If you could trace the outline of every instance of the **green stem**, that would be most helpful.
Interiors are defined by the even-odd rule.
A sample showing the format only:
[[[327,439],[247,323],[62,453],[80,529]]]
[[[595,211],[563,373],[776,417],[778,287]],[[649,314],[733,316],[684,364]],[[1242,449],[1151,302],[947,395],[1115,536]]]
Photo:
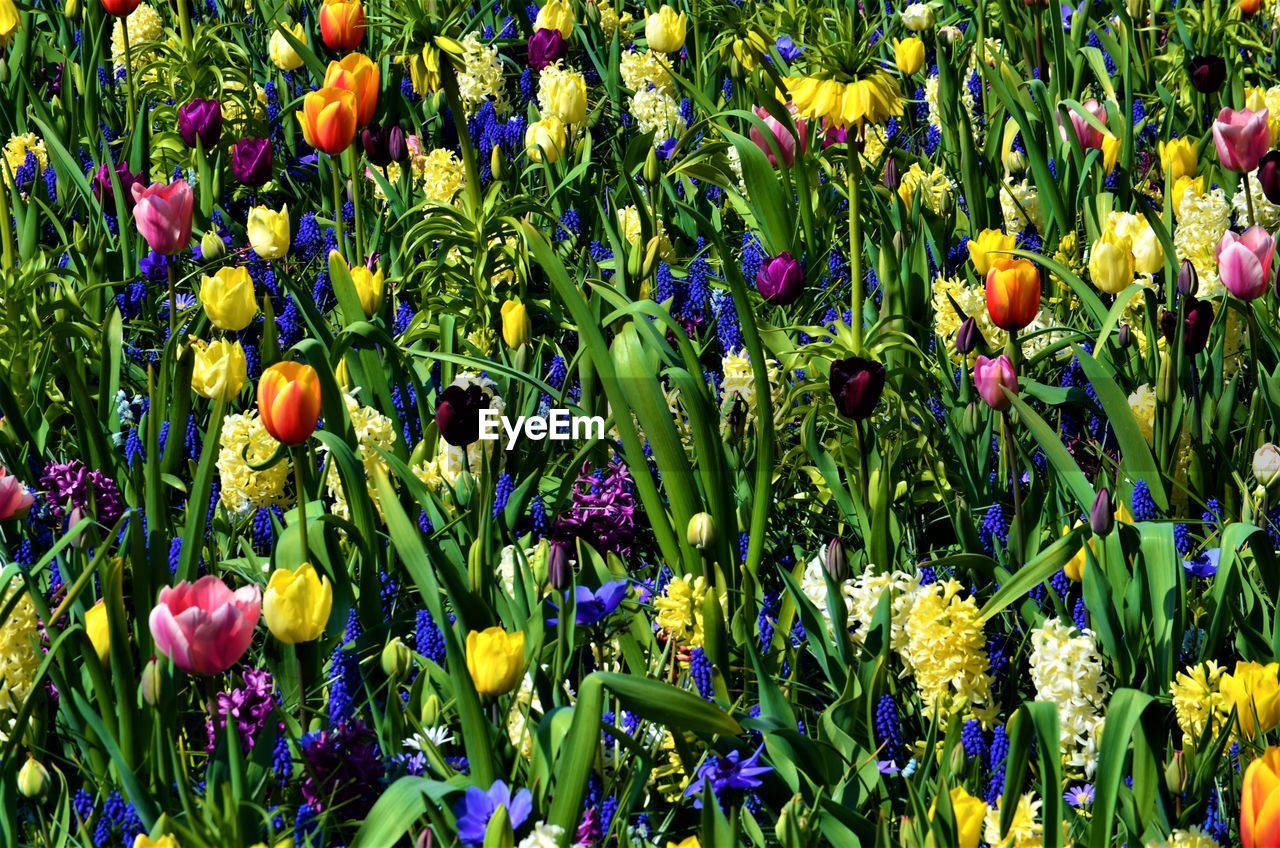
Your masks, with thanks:
[[[1243,189],[1246,199],[1248,217],[1250,226],[1255,226],[1256,220],[1254,206],[1250,190],[1249,177],[1248,172],[1242,173],[1243,183]]]
[[[330,156],[332,192],[334,211],[333,218],[338,245],[346,252],[344,225],[342,211],[342,204],[341,181],[339,159],[335,156]]]
[[[120,17],[124,46],[126,73],[127,103],[128,110],[127,125],[131,132],[135,129],[137,112],[134,73],[130,40],[127,20],[128,14]],[[179,0],[179,6],[183,5],[184,0]]]
[[[848,217],[850,248],[849,262],[851,278],[851,325],[854,353],[861,354],[863,347],[863,308],[864,296],[862,276],[862,238],[860,218],[860,194],[861,168],[858,150],[851,135],[846,140],[848,160],[847,188],[849,208]]]
[[[1007,463],[1007,468],[1011,485],[1014,504],[1013,526],[1017,544],[1009,544],[1008,549],[1013,565],[1021,565],[1021,552],[1024,541],[1022,529],[1022,507],[1015,452],[1011,432],[1008,413],[1004,411],[1001,415],[1001,427],[1004,444],[1002,456]]]
[[[169,338],[172,339],[176,333],[177,310],[176,299],[176,269],[173,261],[168,262],[168,310]]]
[[[9,191],[12,179],[12,175],[8,168],[7,164],[4,164],[4,175],[8,178],[0,181],[0,271],[14,267],[13,254],[13,237],[9,209]]]
[[[348,168],[350,172],[351,186],[351,194],[354,210],[354,241],[356,249],[357,261],[362,264],[366,257],[364,243],[365,236],[362,225],[362,215],[361,211],[358,160],[354,144],[347,147]]]
[[[304,466],[306,459],[306,448],[300,444],[292,449],[294,467],[296,496],[298,520],[301,537],[301,546],[302,562],[310,564],[309,540],[308,536],[306,512],[306,492]]]

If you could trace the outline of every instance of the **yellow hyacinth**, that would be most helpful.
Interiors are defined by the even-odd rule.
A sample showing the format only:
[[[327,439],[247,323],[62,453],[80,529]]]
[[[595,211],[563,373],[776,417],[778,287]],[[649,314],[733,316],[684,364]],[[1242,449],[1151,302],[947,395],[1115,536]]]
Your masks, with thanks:
[[[333,603],[332,587],[327,578],[319,577],[311,563],[304,563],[295,570],[280,567],[271,576],[262,600],[262,613],[269,630],[280,642],[294,644],[312,641],[320,637],[328,621]]]

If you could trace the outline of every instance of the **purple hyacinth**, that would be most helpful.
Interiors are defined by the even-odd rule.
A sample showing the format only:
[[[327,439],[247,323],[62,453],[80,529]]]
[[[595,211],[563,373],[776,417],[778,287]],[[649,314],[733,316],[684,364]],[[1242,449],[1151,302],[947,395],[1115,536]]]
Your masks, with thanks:
[[[244,751],[252,750],[260,733],[266,726],[276,705],[272,675],[266,670],[248,669],[243,672],[243,686],[228,692],[218,692],[216,699],[216,722],[213,716],[205,720],[208,737],[207,749],[211,752],[216,745],[218,736],[226,727],[228,721],[234,719],[239,740]]]
[[[381,791],[384,770],[374,732],[360,721],[346,721],[317,734],[306,734],[300,741],[306,776],[301,786],[304,799],[317,812],[330,808],[339,809],[344,819],[362,820],[368,813]]]
[[[59,521],[65,516],[67,505],[86,514],[94,515],[100,523],[109,525],[115,523],[123,514],[125,507],[119,490],[115,483],[100,471],[90,471],[79,459],[63,463],[48,463],[40,480],[42,488],[48,495],[47,500],[51,517]]]
[[[589,474],[589,466],[585,465],[574,489],[570,512],[558,518],[551,535],[554,541],[570,542],[582,538],[602,552],[612,552],[624,559],[630,558],[637,531],[635,518],[636,502],[632,478],[623,463],[614,461],[598,477]]]

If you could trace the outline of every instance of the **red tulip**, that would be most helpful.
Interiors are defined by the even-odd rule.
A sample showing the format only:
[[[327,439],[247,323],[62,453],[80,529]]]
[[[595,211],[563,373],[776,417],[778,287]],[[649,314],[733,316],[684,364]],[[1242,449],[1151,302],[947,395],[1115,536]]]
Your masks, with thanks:
[[[288,445],[299,445],[307,441],[317,426],[321,410],[321,392],[318,375],[311,366],[291,361],[282,361],[268,368],[260,378],[257,393],[260,416],[268,433],[279,442]]]

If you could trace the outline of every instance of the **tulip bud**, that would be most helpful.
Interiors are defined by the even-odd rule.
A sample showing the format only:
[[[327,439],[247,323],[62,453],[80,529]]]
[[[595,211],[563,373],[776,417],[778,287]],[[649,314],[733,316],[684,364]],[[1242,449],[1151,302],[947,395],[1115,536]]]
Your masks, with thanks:
[[[1160,364],[1157,381],[1156,393],[1158,401],[1163,404],[1172,403],[1177,394],[1177,387],[1175,371],[1172,358],[1167,350],[1160,353]]]
[[[214,230],[207,230],[200,242],[201,250],[201,255],[204,261],[214,261],[220,259],[226,253],[225,244],[221,238]]]
[[[495,144],[491,150],[490,159],[490,165],[491,171],[495,180],[500,181],[504,179],[506,174],[505,163],[505,157],[500,146]]]
[[[967,404],[961,420],[962,426],[962,432],[967,436],[971,438],[975,436],[981,431],[983,422],[981,414],[976,402],[972,401]]]
[[[380,658],[382,670],[392,680],[400,680],[407,674],[412,662],[412,651],[396,636],[385,645]]]
[[[78,0],[65,0],[63,10],[65,17],[72,19],[77,16],[79,9],[79,5]]]
[[[643,176],[645,181],[651,185],[656,184],[661,175],[661,171],[659,161],[655,150],[651,148],[646,158],[643,170]]]
[[[1254,475],[1260,485],[1270,488],[1280,477],[1280,448],[1271,443],[1265,443],[1254,453],[1252,465]]]
[[[482,848],[514,848],[514,835],[508,811],[505,805],[499,805],[490,818],[486,826]]]
[[[1171,760],[1165,765],[1164,774],[1167,790],[1174,795],[1180,795],[1185,789],[1188,776],[1184,755],[1182,751],[1174,751]]]
[[[161,693],[164,679],[164,672],[158,660],[153,657],[144,667],[141,676],[140,689],[143,700],[150,706],[156,706]]]
[[[1198,275],[1196,269],[1189,259],[1182,259],[1177,277],[1177,286],[1179,293],[1185,296],[1195,296],[1198,291]]]
[[[558,541],[551,544],[547,567],[547,576],[550,586],[557,592],[565,591],[572,586],[574,575],[568,543]]]
[[[42,800],[47,796],[52,782],[49,772],[42,764],[29,754],[28,758],[19,771],[17,777],[17,783],[19,791],[26,799]]]
[[[890,156],[885,165],[883,176],[883,182],[886,188],[892,192],[897,192],[901,182],[901,177],[899,167],[895,158]]]
[[[438,724],[442,710],[442,706],[439,697],[433,692],[424,698],[422,704],[421,717],[423,725],[427,727],[432,727]]]
[[[789,252],[785,251],[763,262],[756,277],[756,284],[760,293],[767,303],[780,306],[792,303],[803,294],[804,274],[800,264]]]
[[[1133,333],[1129,324],[1126,323],[1121,325],[1117,337],[1117,344],[1122,349],[1126,349],[1131,346],[1133,339]]]
[[[836,584],[842,584],[851,577],[847,555],[842,540],[838,537],[833,537],[829,542],[825,552],[824,565],[826,572]]]
[[[465,508],[470,504],[474,496],[476,488],[476,480],[473,474],[464,469],[459,475],[455,483],[455,496],[459,505]]]
[[[973,317],[968,317],[962,323],[956,335],[956,349],[961,355],[966,355],[977,349],[981,334],[976,321]]]
[[[690,518],[686,534],[688,543],[693,547],[699,550],[704,550],[715,543],[716,535],[716,528],[714,520],[711,515],[705,512],[699,512]]]
[[[1108,488],[1104,487],[1098,491],[1090,511],[1089,524],[1094,534],[1098,536],[1107,536],[1113,528],[1115,520],[1113,502]]]

